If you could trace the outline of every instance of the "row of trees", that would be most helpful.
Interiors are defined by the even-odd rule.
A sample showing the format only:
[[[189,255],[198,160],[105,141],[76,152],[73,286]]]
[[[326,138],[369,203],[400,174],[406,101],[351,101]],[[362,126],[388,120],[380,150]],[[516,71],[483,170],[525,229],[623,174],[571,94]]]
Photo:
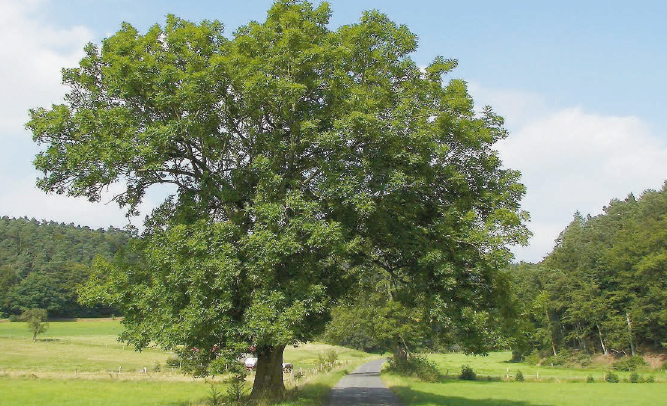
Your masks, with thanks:
[[[1,217],[0,222],[0,316],[17,315],[28,309],[39,308],[47,310],[50,317],[88,317],[110,313],[111,309],[99,306],[86,307],[77,302],[76,287],[87,279],[91,271],[93,259],[99,257],[111,258],[125,246],[129,240],[129,233],[114,228],[93,230],[89,228],[54,222],[38,221],[34,219]]]
[[[523,334],[518,337],[517,351],[525,353],[533,348],[545,349],[555,355],[564,349],[594,352],[635,354],[638,348],[661,349],[667,336],[667,182],[661,191],[647,190],[639,199],[630,194],[625,200],[612,200],[600,215],[584,217],[578,213],[560,236],[553,251],[539,264],[521,264],[511,268],[516,304],[523,314]]]

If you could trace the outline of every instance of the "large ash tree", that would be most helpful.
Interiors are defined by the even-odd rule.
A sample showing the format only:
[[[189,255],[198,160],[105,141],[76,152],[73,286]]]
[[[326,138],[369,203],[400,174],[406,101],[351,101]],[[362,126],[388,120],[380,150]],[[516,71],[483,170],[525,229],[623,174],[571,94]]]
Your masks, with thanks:
[[[87,298],[119,306],[126,317],[124,339],[141,349],[152,342],[167,348],[196,348],[204,363],[217,357],[232,357],[253,347],[259,359],[253,391],[254,397],[279,396],[284,392],[281,365],[284,346],[309,340],[323,330],[332,306],[368,273],[382,272],[402,292],[395,299],[423,310],[424,320],[474,335],[482,313],[498,307],[497,270],[511,259],[506,245],[525,241],[524,215],[518,204],[524,192],[517,172],[503,168],[493,144],[506,136],[501,119],[488,108],[477,115],[463,80],[444,80],[457,62],[439,57],[422,70],[408,57],[417,47],[416,36],[378,12],[366,12],[358,23],[331,30],[328,25],[331,12],[326,2],[316,8],[306,1],[280,0],[271,7],[264,23],[251,22],[226,38],[220,21],[193,23],[171,16],[142,35],[128,23],[99,46],[89,44],[79,67],[63,70],[63,81],[70,89],[63,104],[32,110],[28,127],[43,148],[34,165],[45,174],[37,183],[45,191],[98,200],[110,185],[123,190],[112,198],[132,215],[151,186],[168,183],[176,191],[147,218],[145,234],[114,262],[99,262],[86,290]]]

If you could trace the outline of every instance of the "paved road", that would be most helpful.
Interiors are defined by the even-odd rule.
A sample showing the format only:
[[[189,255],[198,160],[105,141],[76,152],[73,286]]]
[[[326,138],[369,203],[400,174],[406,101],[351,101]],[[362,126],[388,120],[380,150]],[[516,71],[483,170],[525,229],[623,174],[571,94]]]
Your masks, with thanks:
[[[352,373],[342,378],[334,387],[331,391],[329,399],[328,406],[337,406],[342,405],[351,406],[374,405],[401,406],[400,402],[396,397],[382,382],[380,376],[381,366],[386,360],[382,359],[367,363],[359,367]]]

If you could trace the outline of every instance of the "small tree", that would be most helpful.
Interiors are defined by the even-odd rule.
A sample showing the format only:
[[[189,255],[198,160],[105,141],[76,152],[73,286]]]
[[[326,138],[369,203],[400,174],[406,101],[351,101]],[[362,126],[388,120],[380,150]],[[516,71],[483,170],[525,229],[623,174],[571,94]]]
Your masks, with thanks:
[[[33,308],[24,311],[20,317],[20,320],[26,322],[29,328],[33,333],[33,341],[36,341],[38,334],[44,333],[48,329],[47,316],[47,312],[45,309]]]

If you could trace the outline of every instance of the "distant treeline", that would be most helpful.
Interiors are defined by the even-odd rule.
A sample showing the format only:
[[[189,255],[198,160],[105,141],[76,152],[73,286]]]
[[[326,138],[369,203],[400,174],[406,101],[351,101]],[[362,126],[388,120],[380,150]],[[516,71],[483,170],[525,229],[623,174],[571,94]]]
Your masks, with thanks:
[[[87,309],[76,302],[76,287],[88,277],[93,259],[98,256],[110,258],[126,245],[129,240],[129,233],[116,228],[94,230],[87,227],[25,218],[10,218],[5,216],[0,219],[0,315],[6,317],[17,314],[29,308],[42,308],[47,310],[49,317],[89,317],[113,314],[113,309],[100,307]]]
[[[663,350],[667,343],[667,183],[661,191],[648,190],[640,198],[630,195],[624,200],[612,200],[601,215],[585,217],[578,213],[557,240],[554,250],[539,264],[520,264],[511,269],[515,299],[520,312],[516,351],[525,354],[538,348],[558,360],[559,354],[575,351],[634,354],[638,349]]]

